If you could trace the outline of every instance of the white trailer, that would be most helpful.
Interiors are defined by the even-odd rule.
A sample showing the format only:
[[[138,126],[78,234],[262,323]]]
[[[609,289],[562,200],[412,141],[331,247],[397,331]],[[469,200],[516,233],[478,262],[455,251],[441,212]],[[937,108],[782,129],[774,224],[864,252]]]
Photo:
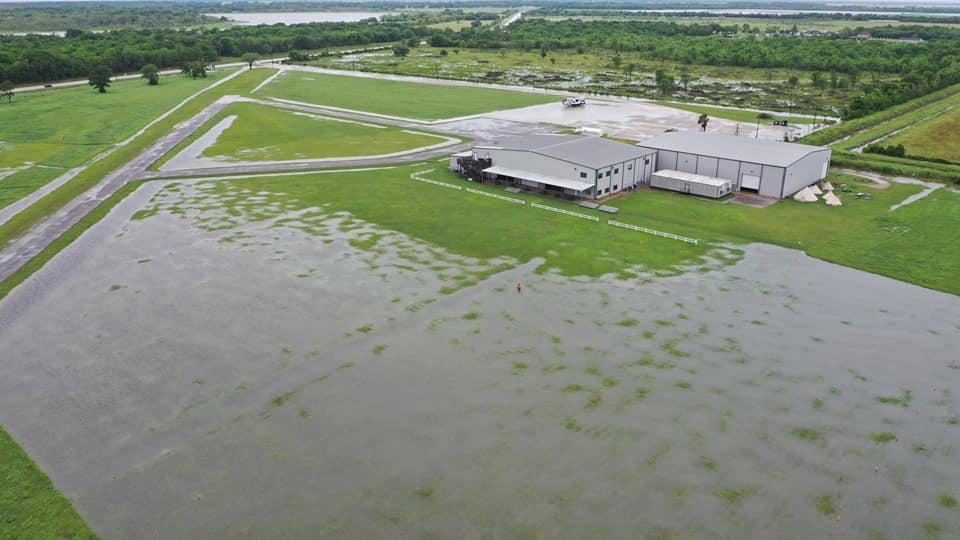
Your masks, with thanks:
[[[673,170],[660,170],[652,174],[650,183],[651,187],[718,199],[732,192],[732,181],[700,175]]]

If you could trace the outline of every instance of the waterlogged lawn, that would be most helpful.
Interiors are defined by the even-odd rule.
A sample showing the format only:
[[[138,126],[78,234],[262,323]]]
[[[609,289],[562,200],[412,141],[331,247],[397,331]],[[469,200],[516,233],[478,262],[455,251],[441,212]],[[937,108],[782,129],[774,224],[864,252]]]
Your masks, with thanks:
[[[0,427],[0,537],[15,539],[57,540],[62,539],[84,540],[97,538],[77,513],[70,502],[56,490],[48,478],[4,429]]]
[[[259,94],[302,102],[414,119],[435,120],[516,108],[558,101],[557,96],[464,86],[449,86],[303,72],[288,72],[264,88]]]
[[[620,208],[619,221],[704,240],[699,247],[605,225],[610,216],[535,197],[519,197],[601,217],[598,223],[409,180],[410,172],[424,169],[424,165],[381,171],[353,172],[236,181],[249,189],[287,193],[305,207],[327,204],[334,210],[347,210],[361,219],[438,244],[458,254],[482,258],[509,256],[523,261],[542,256],[546,261],[541,270],[554,268],[567,275],[594,275],[620,271],[631,265],[643,265],[651,269],[665,269],[680,264],[694,264],[718,244],[761,242],[802,250],[818,258],[956,294],[960,288],[950,270],[960,267],[960,248],[952,239],[953,224],[960,222],[960,194],[940,190],[926,198],[890,213],[890,206],[921,190],[919,186],[895,185],[885,190],[857,187],[874,195],[872,200],[858,199],[850,194],[843,194],[844,207],[835,208],[786,200],[764,209],[715,202],[658,191],[641,190],[613,203]],[[435,179],[503,194],[499,189],[471,184],[442,169],[428,175]],[[848,176],[834,175],[833,181],[850,181]]]
[[[341,119],[247,103],[237,103],[229,106],[207,125],[211,127],[228,116],[238,115],[231,126],[218,137],[217,141],[201,154],[207,157],[224,157],[240,160],[285,160],[376,155],[400,152],[442,143],[448,138],[421,132],[413,132],[393,127]]]

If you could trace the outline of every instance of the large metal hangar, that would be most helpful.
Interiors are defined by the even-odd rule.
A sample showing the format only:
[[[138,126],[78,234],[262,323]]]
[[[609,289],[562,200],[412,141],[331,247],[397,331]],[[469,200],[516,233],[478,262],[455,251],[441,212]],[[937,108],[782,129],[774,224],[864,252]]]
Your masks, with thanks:
[[[753,191],[765,196],[780,198],[788,197],[805,187],[814,184],[827,176],[831,155],[829,148],[727,135],[697,132],[669,132],[640,143],[639,147],[653,151],[657,153],[656,170],[673,170],[732,181],[734,190]]]
[[[493,144],[473,147],[470,156],[453,156],[450,167],[477,180],[490,179],[512,183],[534,190],[566,198],[602,198],[649,181],[654,171],[655,151],[598,137],[545,134],[506,138]]]

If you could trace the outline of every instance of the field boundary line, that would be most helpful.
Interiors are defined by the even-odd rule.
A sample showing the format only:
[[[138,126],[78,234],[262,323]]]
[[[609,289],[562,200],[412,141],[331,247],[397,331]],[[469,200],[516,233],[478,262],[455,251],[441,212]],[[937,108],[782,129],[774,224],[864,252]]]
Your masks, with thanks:
[[[427,169],[429,170],[419,171],[410,174],[410,178],[414,180],[457,190],[461,190],[463,189],[459,186],[422,177],[421,175],[431,173],[435,171],[435,169]]]
[[[635,225],[620,222],[613,220],[609,220],[608,224],[613,226],[641,232],[657,236],[680,241],[697,245],[699,244],[699,240],[670,233],[668,233]]]
[[[466,191],[470,193],[481,195],[498,199],[517,204],[523,205],[527,204],[522,200],[513,198],[500,195],[477,190],[470,188],[466,188]]]
[[[530,206],[536,208],[542,209],[588,220],[596,222],[600,222],[598,217],[571,211],[561,209],[550,206],[543,205],[536,203],[531,203]]]

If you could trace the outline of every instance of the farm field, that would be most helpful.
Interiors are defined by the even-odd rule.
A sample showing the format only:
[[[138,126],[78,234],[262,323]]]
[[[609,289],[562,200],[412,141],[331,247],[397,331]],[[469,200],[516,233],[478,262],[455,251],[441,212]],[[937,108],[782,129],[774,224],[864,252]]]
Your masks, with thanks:
[[[694,246],[409,179],[422,165],[368,171],[315,173],[221,181],[147,182],[0,304],[0,335],[11,354],[0,389],[4,419],[103,538],[128,538],[147,528],[171,537],[304,536],[316,530],[369,538],[512,534],[551,537],[662,535],[745,537],[770,531],[777,535],[829,537],[840,527],[847,537],[918,537],[933,529],[947,536],[957,532],[956,510],[948,504],[960,485],[952,454],[957,401],[953,394],[929,389],[956,379],[949,362],[960,341],[951,313],[959,307],[956,297],[818,261],[791,249],[753,243],[716,223],[705,238],[741,246]],[[788,243],[817,235],[816,221],[827,221],[826,233],[864,223],[907,191],[881,193],[831,214],[823,206],[777,205],[772,214],[655,192],[636,192],[623,202],[617,219],[696,228],[722,208],[743,227],[776,223],[762,234]],[[436,170],[431,179],[479,188]],[[788,221],[811,221],[792,237]],[[623,512],[621,504],[658,511]],[[695,210],[672,217],[682,205]]]
[[[588,20],[617,20],[669,22],[679,24],[717,24],[727,26],[735,25],[740,26],[746,24],[753,28],[760,28],[769,30],[790,31],[795,24],[798,31],[817,30],[825,32],[838,32],[847,31],[854,35],[853,29],[860,27],[867,28],[887,26],[915,25],[915,22],[901,22],[890,18],[886,19],[881,15],[875,20],[845,20],[841,18],[803,17],[782,17],[770,18],[707,16],[659,16],[638,14],[620,13],[611,10],[607,16],[592,15],[578,16],[572,14],[568,16],[537,16],[535,12],[528,15],[529,18],[541,18],[549,20],[562,20],[574,18]],[[951,27],[960,27],[960,24],[936,22],[932,17],[931,21],[938,26]]]
[[[389,51],[315,59],[307,63],[313,66],[495,83],[534,86],[562,91],[623,95],[646,98],[679,100],[705,105],[737,106],[763,110],[787,111],[793,101],[795,113],[835,116],[845,103],[858,94],[860,90],[846,89],[828,89],[819,98],[820,90],[811,87],[811,72],[793,69],[761,69],[741,67],[686,65],[675,62],[651,60],[639,52],[622,51],[619,67],[614,66],[612,52],[587,50],[580,54],[572,50],[550,50],[545,58],[538,50],[524,51],[512,49],[487,50],[483,49],[447,49],[447,56],[441,56],[441,48],[417,47],[406,57],[396,57]],[[670,97],[656,94],[654,72],[661,69],[676,78],[677,87]],[[792,76],[799,78],[798,90],[784,88],[784,83]],[[690,81],[685,92],[681,80],[681,68],[689,70]],[[884,74],[862,73],[861,79],[889,80]],[[624,71],[632,63],[636,67],[629,75]]]
[[[462,86],[431,85],[426,92],[423,84],[416,83],[304,72],[289,71],[257,94],[313,104],[322,105],[406,118],[425,120],[436,120],[471,115],[556,101],[557,97],[548,95]]]
[[[946,160],[960,164],[960,106],[955,106],[951,109],[946,111],[935,117],[915,125],[884,140],[881,144],[890,145],[903,144],[908,156]]]
[[[232,161],[280,161],[380,155],[398,153],[448,142],[449,137],[402,129],[390,126],[284,109],[261,104],[240,102],[229,105],[189,138],[175,148],[171,155],[188,146],[200,155],[226,164]],[[225,120],[230,125],[220,133],[219,128]],[[204,135],[214,130],[215,140]]]

